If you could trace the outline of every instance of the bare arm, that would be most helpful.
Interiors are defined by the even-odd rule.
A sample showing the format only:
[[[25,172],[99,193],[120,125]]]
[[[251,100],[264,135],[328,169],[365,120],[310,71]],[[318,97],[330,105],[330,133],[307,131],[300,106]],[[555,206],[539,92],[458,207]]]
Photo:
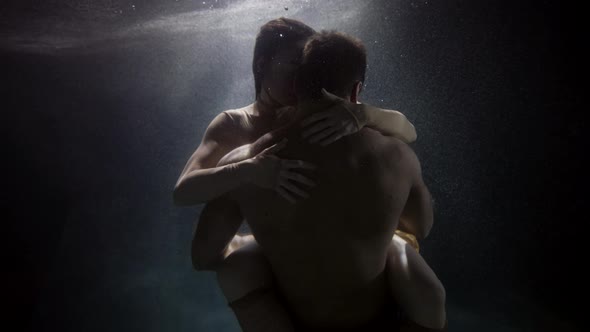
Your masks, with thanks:
[[[232,136],[235,129],[227,114],[221,113],[211,122],[204,135],[202,142],[188,161],[175,186],[173,196],[175,205],[193,205],[202,203],[220,196],[225,193],[230,191],[247,182],[250,170],[247,161],[229,164],[217,168],[218,161],[235,145],[235,140]]]
[[[237,231],[244,219],[237,203],[232,197],[232,190],[222,196],[207,203],[201,213],[196,231],[193,238],[191,253],[193,267],[197,270],[205,270],[214,271],[218,269],[223,261],[232,253],[248,243],[255,241],[252,235],[242,236],[236,234]],[[229,152],[218,162],[217,167],[222,166],[242,161],[251,158],[251,153],[259,148],[255,143],[240,146]]]
[[[383,109],[371,105],[355,102],[351,102],[326,91],[322,89],[323,100],[329,105],[326,110],[319,112],[315,112],[304,120],[301,124],[306,127],[302,137],[308,138],[310,143],[318,142],[322,145],[327,145],[343,137],[357,132],[365,126],[369,127],[380,132],[386,136],[393,136],[407,143],[411,143],[415,141],[417,137],[416,131],[414,126],[407,118],[404,114],[398,111]]]
[[[222,158],[221,158],[217,164],[218,167],[239,162],[253,157],[252,152],[252,144],[246,144],[236,148],[228,153]]]
[[[227,257],[234,251],[249,243],[255,242],[253,236],[243,236],[235,235],[243,220],[242,214],[236,201],[232,199],[233,191],[229,191],[222,196],[207,203],[200,216],[199,222],[193,240],[191,253],[194,268],[198,270],[216,270],[223,261]],[[218,166],[228,163],[233,163],[248,159],[254,154],[254,159],[262,156],[266,153],[271,153],[281,148],[284,144],[275,144],[270,147],[267,146],[273,143],[282,136],[283,129],[278,129],[264,135],[255,142],[238,147],[228,153],[218,162]],[[281,174],[290,174],[289,171],[284,170]],[[271,174],[270,178],[277,178],[269,172],[262,172]],[[274,165],[271,161],[270,168],[275,169]],[[263,181],[254,179],[254,183]]]

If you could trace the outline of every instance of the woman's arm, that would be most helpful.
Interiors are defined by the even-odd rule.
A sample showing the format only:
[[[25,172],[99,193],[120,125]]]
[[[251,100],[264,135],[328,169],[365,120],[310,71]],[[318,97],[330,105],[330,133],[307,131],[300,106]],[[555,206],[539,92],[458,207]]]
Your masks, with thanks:
[[[287,126],[281,127],[262,136],[254,143],[235,148],[235,130],[241,130],[235,127],[227,115],[223,113],[215,118],[207,129],[202,142],[185,167],[174,189],[173,197],[176,205],[193,205],[202,203],[218,197],[235,189],[243,184],[251,183],[264,188],[275,190],[286,199],[294,203],[297,195],[305,197],[304,192],[292,185],[291,180],[312,186],[312,182],[298,173],[295,169],[313,169],[314,165],[298,160],[283,160],[273,155],[286,145],[285,141],[279,141]]]
[[[308,189],[316,184],[310,179],[296,171],[296,169],[315,169],[315,165],[301,160],[290,160],[278,158],[274,154],[284,148],[287,144],[287,138],[280,139],[284,136],[285,128],[279,128],[260,137],[256,142],[239,147],[226,154],[219,162],[217,166],[221,166],[227,163],[239,162],[245,158],[250,158],[245,160],[254,166],[255,170],[252,172],[250,181],[262,188],[271,189],[275,191],[284,198],[292,203],[296,202],[299,196],[306,198],[309,194],[299,185],[306,185]]]
[[[229,164],[224,166],[204,169],[197,168],[190,171],[180,178],[174,190],[173,197],[175,204],[181,206],[195,205],[206,202],[230,191],[249,181],[251,170],[247,161],[237,163]]]
[[[187,163],[175,186],[173,194],[174,204],[183,206],[199,204],[210,200],[230,191],[247,182],[250,177],[251,170],[246,161],[217,167],[218,161],[235,146],[235,127],[227,114],[221,113],[211,122],[204,135],[202,142]]]
[[[353,103],[330,93],[322,89],[323,96],[326,102],[333,105],[324,111],[315,113],[302,121],[302,125],[306,127],[302,137],[309,138],[310,143],[318,142],[322,145],[328,145],[344,136],[358,132],[362,127],[367,126],[380,132],[387,136],[394,136],[407,143],[411,143],[415,141],[417,137],[416,131],[413,125],[404,114],[398,111],[383,109],[367,104]]]

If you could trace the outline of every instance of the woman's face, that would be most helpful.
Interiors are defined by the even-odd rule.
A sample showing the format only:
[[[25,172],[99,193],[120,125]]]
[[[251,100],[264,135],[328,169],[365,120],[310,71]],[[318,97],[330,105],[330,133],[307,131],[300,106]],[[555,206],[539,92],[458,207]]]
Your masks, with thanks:
[[[265,89],[268,94],[273,99],[283,105],[295,105],[296,101],[294,82],[296,71],[301,61],[301,54],[304,46],[304,42],[300,42],[283,48],[274,55],[268,64],[262,80],[262,89]]]

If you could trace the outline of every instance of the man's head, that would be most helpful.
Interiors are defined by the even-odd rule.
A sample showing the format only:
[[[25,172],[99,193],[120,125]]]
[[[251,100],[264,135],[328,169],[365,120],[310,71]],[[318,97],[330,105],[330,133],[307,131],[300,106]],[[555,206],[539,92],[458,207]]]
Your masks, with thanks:
[[[254,76],[256,92],[257,100],[264,85],[273,99],[283,104],[294,103],[295,99],[293,88],[294,75],[300,63],[301,56],[301,52],[305,43],[309,37],[315,34],[315,31],[310,27],[299,21],[282,17],[268,22],[261,27],[256,39],[252,67]]]
[[[330,31],[323,31],[309,38],[304,48],[302,62],[296,78],[296,92],[299,100],[316,100],[320,98],[322,88],[338,96],[355,102],[365,79],[366,65],[366,50],[362,42],[358,39],[340,32]]]

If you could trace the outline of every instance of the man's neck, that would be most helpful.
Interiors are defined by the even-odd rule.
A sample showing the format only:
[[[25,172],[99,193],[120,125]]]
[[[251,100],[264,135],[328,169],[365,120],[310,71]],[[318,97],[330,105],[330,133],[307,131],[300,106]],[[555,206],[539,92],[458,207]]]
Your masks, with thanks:
[[[298,100],[297,107],[297,113],[293,121],[300,121],[313,114],[318,112],[325,111],[333,105],[333,102],[324,100],[323,99],[317,100],[307,99]]]

